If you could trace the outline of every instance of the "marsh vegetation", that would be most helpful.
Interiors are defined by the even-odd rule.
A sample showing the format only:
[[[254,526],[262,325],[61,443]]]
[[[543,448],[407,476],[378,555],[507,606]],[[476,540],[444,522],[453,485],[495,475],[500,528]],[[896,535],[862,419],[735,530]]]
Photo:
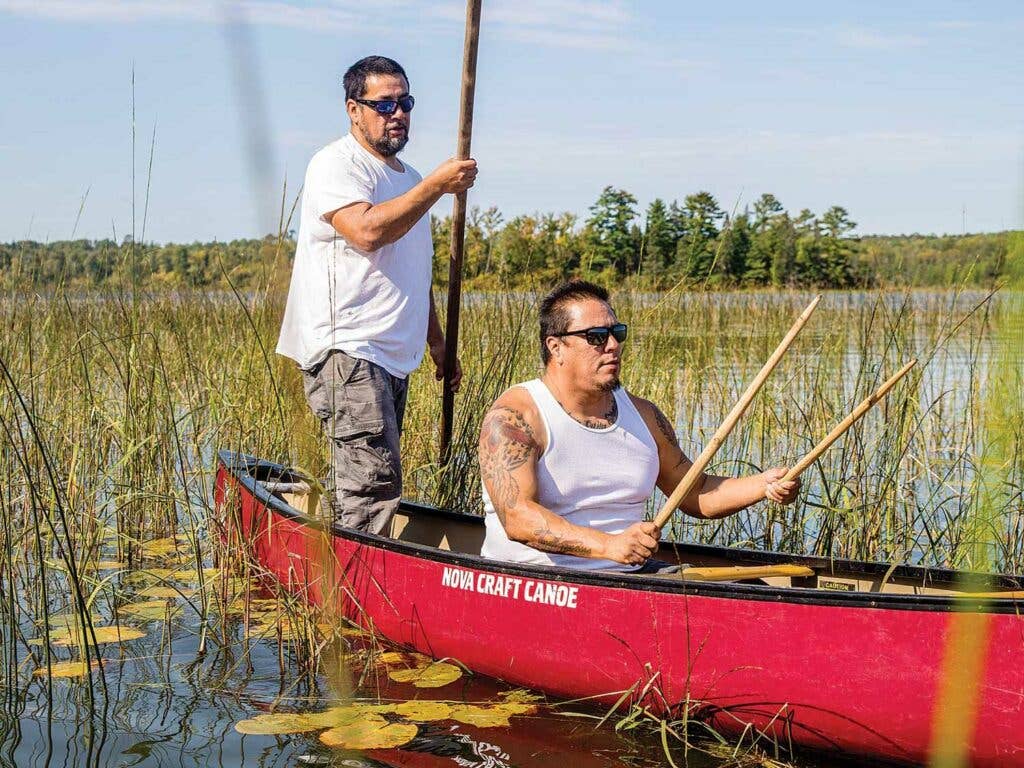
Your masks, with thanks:
[[[381,648],[316,612],[258,587],[258,574],[224,546],[221,525],[211,508],[215,450],[227,448],[302,467],[316,477],[326,466],[325,449],[292,364],[273,355],[283,296],[259,291],[145,293],[125,287],[101,293],[11,291],[0,299],[0,472],[0,662],[5,667],[0,762],[19,766],[140,764],[165,759],[194,765],[335,761],[348,753],[317,746],[316,735],[274,738],[237,735],[234,724],[264,711],[323,710],[350,696],[374,706],[423,696],[422,690],[390,678],[374,659]],[[1024,432],[1020,295],[971,290],[828,293],[820,309],[716,460],[714,472],[737,473],[796,460],[876,385],[912,356],[922,361],[917,370],[807,473],[801,502],[786,509],[762,505],[718,524],[676,519],[670,535],[689,540],[845,557],[1024,571]],[[674,418],[684,449],[694,456],[807,301],[809,293],[621,292],[613,298],[620,318],[631,325],[623,382]],[[437,463],[440,386],[425,365],[412,378],[403,449],[408,497],[479,509],[479,483],[474,450],[480,416],[508,384],[537,375],[534,293],[467,294],[463,312],[462,357],[467,379],[457,401],[455,460],[444,470]],[[667,749],[680,760],[688,737],[635,711],[604,721],[598,736],[607,762],[659,763]],[[456,735],[470,752],[486,742],[513,763],[523,731],[542,735],[549,759],[560,760],[600,719],[565,718],[557,711],[499,732],[463,722]],[[452,704],[508,701],[513,694],[496,684],[465,678],[430,695]],[[401,723],[419,722],[417,737],[452,738],[453,729],[406,716]]]

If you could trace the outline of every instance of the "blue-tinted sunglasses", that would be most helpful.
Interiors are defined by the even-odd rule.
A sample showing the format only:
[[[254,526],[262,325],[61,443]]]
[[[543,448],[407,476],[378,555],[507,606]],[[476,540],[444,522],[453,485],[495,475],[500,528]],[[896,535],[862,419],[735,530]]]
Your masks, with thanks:
[[[411,112],[415,103],[414,97],[410,95],[406,95],[396,99],[372,100],[356,98],[353,100],[360,104],[371,107],[379,114],[389,116],[395,113],[399,107],[406,113]]]

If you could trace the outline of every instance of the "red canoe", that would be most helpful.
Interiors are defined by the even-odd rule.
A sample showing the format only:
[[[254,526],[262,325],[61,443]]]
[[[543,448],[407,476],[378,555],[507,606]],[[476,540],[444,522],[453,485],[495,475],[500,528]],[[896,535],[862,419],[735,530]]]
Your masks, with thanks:
[[[256,560],[290,589],[317,603],[333,600],[345,615],[392,641],[437,658],[452,657],[480,673],[562,697],[604,696],[611,703],[625,690],[647,690],[647,703],[667,708],[684,706],[722,732],[737,733],[750,724],[784,743],[911,763],[926,763],[938,750],[961,751],[969,765],[1024,767],[1024,619],[1018,615],[1024,601],[1024,582],[1020,577],[990,576],[986,593],[965,594],[965,575],[953,571],[665,543],[660,558],[692,564],[685,576],[641,576],[500,563],[480,558],[483,518],[404,502],[390,538],[326,527],[301,512],[302,500],[287,492],[300,488],[304,478],[287,468],[243,455],[221,452],[215,500],[242,533]]]

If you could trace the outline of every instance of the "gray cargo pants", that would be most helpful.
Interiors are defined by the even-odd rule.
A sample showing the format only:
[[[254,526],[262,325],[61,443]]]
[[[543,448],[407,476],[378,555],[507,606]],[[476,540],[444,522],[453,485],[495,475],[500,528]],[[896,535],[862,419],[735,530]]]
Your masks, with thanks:
[[[303,373],[304,390],[310,407],[320,420],[331,447],[331,470],[325,486],[334,521],[348,527],[372,533],[387,533],[389,523],[400,502],[402,479],[399,451],[400,433],[405,409],[408,381],[392,375],[377,364],[334,350],[321,364]]]

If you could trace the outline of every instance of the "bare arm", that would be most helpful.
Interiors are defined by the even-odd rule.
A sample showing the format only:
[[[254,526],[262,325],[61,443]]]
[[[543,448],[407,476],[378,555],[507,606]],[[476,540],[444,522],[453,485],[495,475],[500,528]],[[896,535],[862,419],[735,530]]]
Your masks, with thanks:
[[[428,349],[435,366],[435,378],[440,381],[444,375],[444,365],[446,353],[446,341],[437,314],[432,290],[429,294],[429,308],[427,338]],[[452,383],[452,392],[458,392],[461,384],[462,372],[460,361],[456,357],[454,375]]]
[[[790,503],[796,498],[800,481],[779,482],[787,469],[779,467],[748,476],[732,478],[703,474],[691,491],[678,506],[680,510],[693,517],[715,519],[728,516],[764,499],[768,499],[781,503]],[[671,494],[693,464],[681,449],[673,427],[667,418],[653,403],[639,398],[633,398],[658,446],[660,468],[657,483],[659,489],[667,495]]]
[[[443,354],[445,339],[437,314],[432,290],[429,295],[429,310],[427,334],[427,344],[433,355],[436,350]]]
[[[653,523],[638,524],[615,536],[593,529],[574,525],[547,509],[537,501],[536,467],[541,448],[534,430],[539,421],[527,394],[510,391],[501,396],[484,418],[480,436],[479,451],[482,478],[497,515],[510,539],[545,552],[595,558],[604,558],[627,564],[642,564],[657,545],[657,540],[643,526],[653,528]]]
[[[356,248],[365,251],[375,251],[402,238],[429,210],[443,194],[462,192],[472,186],[476,176],[476,162],[472,160],[461,161],[452,159],[445,162],[410,190],[395,198],[373,205],[367,202],[354,203],[325,216],[337,232]]]

